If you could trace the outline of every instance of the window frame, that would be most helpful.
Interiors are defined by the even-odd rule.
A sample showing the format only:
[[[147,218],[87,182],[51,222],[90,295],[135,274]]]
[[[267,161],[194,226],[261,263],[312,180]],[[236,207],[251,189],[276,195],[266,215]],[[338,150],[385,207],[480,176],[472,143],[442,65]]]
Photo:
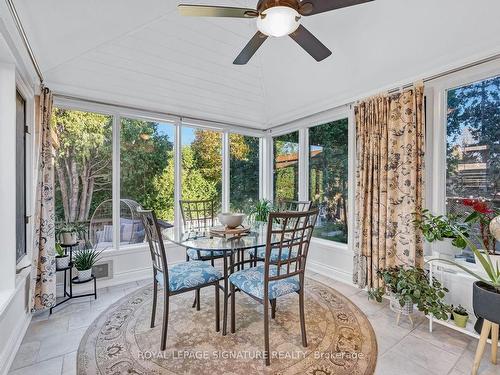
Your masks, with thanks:
[[[462,70],[456,72],[428,82],[425,86],[424,93],[426,100],[426,156],[425,160],[426,166],[426,177],[424,207],[427,208],[435,214],[446,214],[446,182],[447,166],[446,162],[447,142],[447,91],[453,89],[500,75],[500,60],[495,60],[480,65]],[[426,252],[437,249],[438,244],[426,244]]]
[[[96,113],[112,116],[112,188],[113,210],[113,247],[104,251],[109,255],[124,254],[124,250],[128,252],[144,248],[145,244],[119,245],[120,231],[119,221],[120,211],[120,154],[121,118],[128,118],[172,124],[174,128],[174,138],[173,142],[175,183],[174,190],[174,199],[177,203],[174,208],[174,220],[177,224],[182,221],[179,202],[182,191],[181,181],[182,169],[182,157],[181,153],[182,143],[182,130],[184,126],[194,129],[212,130],[221,133],[222,141],[222,209],[227,210],[230,206],[229,197],[230,167],[229,134],[234,133],[259,138],[259,199],[265,198],[265,181],[264,164],[266,131],[209,121],[175,116],[169,114],[152,111],[136,109],[110,104],[102,104],[91,100],[77,99],[55,95],[53,107]]]

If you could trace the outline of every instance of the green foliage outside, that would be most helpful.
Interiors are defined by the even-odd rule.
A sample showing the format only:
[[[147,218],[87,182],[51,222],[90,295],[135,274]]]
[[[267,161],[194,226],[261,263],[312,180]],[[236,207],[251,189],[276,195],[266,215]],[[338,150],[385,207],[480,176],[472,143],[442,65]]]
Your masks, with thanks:
[[[53,125],[56,148],[56,220],[67,222],[87,222],[95,209],[102,201],[112,198],[112,118],[101,114],[65,110],[55,108],[53,114]],[[159,218],[170,221],[174,220],[174,165],[173,140],[169,138],[166,129],[169,125],[148,121],[122,118],[121,122],[120,149],[120,190],[121,198],[128,198],[136,201],[144,207],[154,209]],[[182,147],[182,198],[187,200],[214,199],[220,206],[221,194],[222,163],[221,158],[221,133],[207,130],[195,130],[194,141]],[[237,202],[242,210],[250,207],[254,197],[258,198],[258,138],[236,136],[231,138],[231,160],[238,171],[231,180],[231,184],[238,194]],[[255,170],[257,170],[257,180],[255,180]]]

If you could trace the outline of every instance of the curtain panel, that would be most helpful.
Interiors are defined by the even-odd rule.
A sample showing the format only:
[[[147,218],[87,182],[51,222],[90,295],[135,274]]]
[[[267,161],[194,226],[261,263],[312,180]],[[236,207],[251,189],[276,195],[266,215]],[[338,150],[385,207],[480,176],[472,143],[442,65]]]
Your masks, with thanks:
[[[39,149],[36,194],[35,199],[34,234],[32,258],[31,293],[31,302],[30,306],[32,311],[41,311],[54,306],[56,302],[56,275],[55,252],[55,224],[54,201],[54,163],[51,133],[51,119],[53,99],[52,94],[48,88],[42,87],[39,100],[38,127],[38,143]]]
[[[384,94],[361,101],[355,106],[356,134],[357,145],[356,150],[356,199],[355,247],[353,281],[360,287],[379,287],[380,283],[376,274],[378,269],[402,265],[423,267],[423,246],[420,234],[413,223],[415,213],[420,214],[422,212],[425,138],[423,83],[419,83],[413,87],[394,94]]]

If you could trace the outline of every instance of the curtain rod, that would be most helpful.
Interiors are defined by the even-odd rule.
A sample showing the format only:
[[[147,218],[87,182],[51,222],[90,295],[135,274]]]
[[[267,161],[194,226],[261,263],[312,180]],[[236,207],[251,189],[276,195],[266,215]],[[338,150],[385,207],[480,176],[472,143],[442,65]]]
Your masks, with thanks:
[[[424,78],[423,81],[424,83],[438,79],[448,75],[462,71],[482,64],[490,62],[495,60],[500,59],[500,53],[483,59],[475,61],[465,65],[456,68],[450,69],[440,73],[438,73],[429,77]],[[388,90],[388,93],[393,93],[405,88],[412,87],[413,83],[402,85],[396,88]]]
[[[10,11],[17,29],[20,35],[24,45],[27,51],[33,66],[39,79],[41,84],[44,82],[44,78],[31,46],[25,31],[23,27],[16,9],[14,4],[12,0],[6,0],[7,5]]]

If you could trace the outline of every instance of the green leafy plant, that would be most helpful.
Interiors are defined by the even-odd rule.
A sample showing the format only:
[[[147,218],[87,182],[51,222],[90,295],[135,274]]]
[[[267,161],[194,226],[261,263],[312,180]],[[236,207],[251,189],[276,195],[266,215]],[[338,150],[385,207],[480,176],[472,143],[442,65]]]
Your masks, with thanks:
[[[80,238],[84,237],[88,230],[87,224],[83,222],[62,222],[64,223],[60,223],[56,224],[56,229],[55,233],[57,238],[58,237],[65,233],[74,233],[78,234]]]
[[[453,312],[456,314],[463,316],[468,316],[468,312],[467,311],[463,306],[459,305],[455,307],[453,307]]]
[[[428,262],[438,261],[454,265],[474,277],[478,280],[489,285],[496,290],[497,293],[500,293],[500,268],[498,260],[495,265],[494,265],[488,251],[481,251],[475,243],[468,237],[467,237],[458,230],[455,232],[466,242],[466,246],[470,248],[479,261],[488,278],[486,278],[476,273],[465,266],[454,261],[445,259],[430,259]],[[477,243],[485,245],[480,238],[476,238]]]
[[[463,236],[467,237],[469,228],[467,224],[458,222],[458,216],[450,215],[433,215],[429,210],[424,209],[421,216],[415,214],[414,224],[421,230],[424,237],[428,242],[441,241],[444,239],[451,239],[454,246],[463,250],[466,246],[466,242],[463,240]]]
[[[55,251],[57,255],[57,256],[62,257],[66,255],[65,252],[60,243],[56,243],[55,246]]]
[[[368,294],[370,299],[374,299],[378,302],[382,302],[383,295],[390,292],[399,302],[402,307],[408,302],[416,304],[418,309],[427,315],[432,314],[437,318],[443,320],[447,320],[451,311],[451,306],[442,301],[448,291],[437,279],[433,278],[431,285],[427,271],[416,267],[403,267],[399,266],[377,270],[377,276],[384,282],[384,287],[376,288],[369,290]]]
[[[266,222],[268,221],[269,213],[273,210],[272,205],[270,201],[265,199],[261,199],[263,200],[258,201],[255,206],[251,213],[251,215],[254,219],[256,221]]]
[[[104,249],[98,250],[92,247],[85,247],[85,248],[78,250],[73,257],[73,264],[77,270],[82,271],[90,269],[100,260],[102,252],[104,251]]]

